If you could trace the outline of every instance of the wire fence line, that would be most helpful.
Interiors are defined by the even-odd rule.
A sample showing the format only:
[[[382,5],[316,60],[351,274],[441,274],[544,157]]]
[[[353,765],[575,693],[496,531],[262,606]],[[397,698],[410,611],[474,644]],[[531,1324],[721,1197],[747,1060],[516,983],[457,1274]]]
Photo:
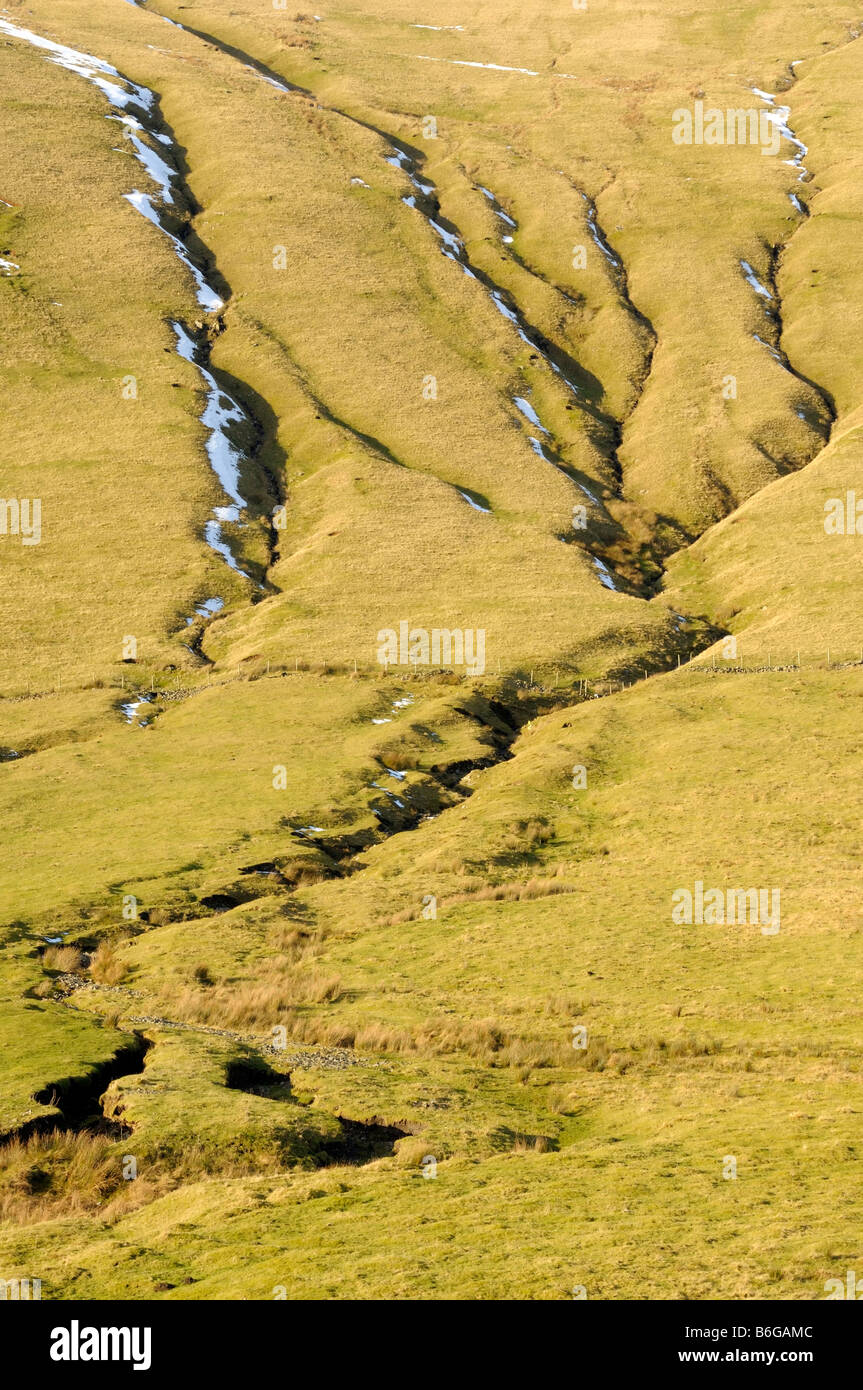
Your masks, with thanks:
[[[123,672],[81,680],[59,676],[47,686],[31,681],[14,690],[0,692],[0,704],[53,698],[106,689],[131,698],[148,694],[161,699],[184,698],[213,687],[236,683],[309,676],[365,679],[386,684],[453,685],[497,691],[503,685],[546,694],[569,694],[576,700],[614,693],[633,687],[651,676],[678,672],[696,675],[753,675],[767,673],[808,673],[863,668],[863,647],[854,651],[826,648],[821,651],[768,652],[727,657],[714,652],[683,655],[658,665],[645,662],[606,676],[589,676],[567,668],[563,663],[486,671],[483,675],[443,668],[384,666],[377,663],[313,661],[297,657],[285,662],[257,661],[219,670],[212,666],[175,670],[137,666]]]

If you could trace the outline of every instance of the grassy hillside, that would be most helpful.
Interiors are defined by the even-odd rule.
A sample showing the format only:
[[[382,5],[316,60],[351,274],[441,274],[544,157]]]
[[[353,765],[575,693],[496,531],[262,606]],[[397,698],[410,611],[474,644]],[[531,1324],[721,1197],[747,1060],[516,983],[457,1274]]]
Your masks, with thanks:
[[[41,537],[2,533],[4,669],[0,690],[0,807],[7,849],[0,872],[0,1277],[41,1277],[46,1298],[403,1298],[814,1299],[858,1260],[860,729],[863,671],[855,501],[860,431],[858,42],[853,4],[588,6],[346,4],[318,18],[251,2],[11,0],[0,14],[4,177],[0,189],[4,498],[41,500]],[[755,145],[675,145],[673,113],[696,104],[790,111],[772,156]],[[714,890],[723,913],[683,920],[680,902]],[[483,642],[479,662],[440,642],[455,631]]]

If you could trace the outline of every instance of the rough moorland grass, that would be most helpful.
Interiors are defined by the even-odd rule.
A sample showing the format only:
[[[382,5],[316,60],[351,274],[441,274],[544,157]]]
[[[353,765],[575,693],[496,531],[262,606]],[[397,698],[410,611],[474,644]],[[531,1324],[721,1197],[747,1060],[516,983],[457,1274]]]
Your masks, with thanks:
[[[761,106],[750,86],[781,90],[792,58],[803,60],[794,97],[809,135],[814,104],[832,104],[837,74],[848,71],[849,109],[854,110],[854,57],[838,69],[829,51],[845,43],[858,18],[850,2],[817,11],[780,6],[732,15],[707,3],[678,10],[662,2],[641,9],[637,31],[622,53],[619,40],[629,13],[623,5],[540,11],[515,5],[474,7],[459,33],[418,31],[412,6],[393,0],[371,24],[361,4],[316,24],[276,13],[262,16],[254,0],[214,0],[206,8],[208,32],[261,58],[329,104],[383,123],[391,110],[400,112],[399,135],[425,154],[440,183],[443,210],[475,237],[485,199],[467,181],[488,185],[503,166],[502,196],[515,200],[521,187],[532,189],[514,251],[579,300],[585,288],[572,266],[572,248],[584,239],[583,218],[570,210],[571,183],[596,199],[601,223],[627,267],[631,299],[657,330],[659,344],[645,397],[625,431],[622,454],[629,497],[698,529],[727,508],[727,493],[739,500],[818,449],[814,396],[751,338],[765,326],[763,305],[739,273],[742,257],[767,274],[767,248],[784,242],[801,222],[785,195],[797,176],[778,158],[764,158],[757,146],[675,146],[671,141],[672,113],[700,98],[717,107]],[[810,303],[822,325],[790,340],[804,348],[803,374],[812,374],[816,356],[830,387],[833,371],[848,379],[836,353],[810,345],[828,341],[856,278],[853,256],[843,256],[838,286]],[[581,324],[570,321],[564,333],[599,381],[609,378],[609,402],[622,396],[602,355],[619,347],[620,330],[597,332],[595,277]],[[814,147],[810,166],[818,176],[856,141],[844,117],[842,145]],[[457,64],[465,60],[531,68],[541,76],[472,70]],[[781,289],[791,295],[801,292],[805,271],[790,261]],[[729,372],[739,380],[736,400],[723,399],[722,382]],[[532,308],[547,296],[527,289],[523,275],[519,291]],[[427,114],[437,119],[437,140],[423,139]],[[540,202],[556,225],[550,236],[536,209]],[[183,13],[168,0],[158,8],[182,20]],[[589,259],[601,263],[603,255],[588,236]],[[803,403],[807,421],[794,413]]]
[[[335,837],[348,830],[373,839],[380,831],[372,806],[387,807],[385,792],[371,784],[398,785],[384,773],[385,755],[406,739],[423,773],[436,764],[488,757],[487,729],[459,708],[474,703],[470,694],[381,681],[326,680],[303,674],[215,686],[166,709],[149,728],[129,726],[117,716],[98,738],[51,749],[0,768],[10,858],[6,860],[3,895],[6,922],[25,912],[43,918],[99,905],[120,925],[123,894],[136,894],[142,909],[157,905],[162,894],[151,883],[171,874],[177,887],[199,885],[202,893],[229,886],[241,870],[273,855],[289,860],[302,846],[290,832],[314,824]],[[414,703],[393,713],[392,702],[407,695]]]
[[[24,546],[21,536],[0,535],[4,578],[0,612],[4,635],[3,692],[79,685],[119,670],[125,636],[135,636],[141,659],[156,664],[189,659],[167,639],[202,592],[233,593],[234,583],[213,589],[221,580],[199,533],[218,494],[201,448],[204,439],[196,418],[196,373],[168,352],[173,338],[164,316],[195,317],[194,300],[179,265],[123,197],[144,174],[118,145],[120,127],[105,119],[106,102],[91,86],[52,65],[24,45],[4,41],[0,48],[5,102],[2,140],[3,196],[16,206],[0,206],[0,255],[20,265],[20,273],[0,277],[4,330],[0,364],[5,405],[0,423],[1,496],[41,501],[41,543]],[[137,381],[137,399],[128,399],[128,377]]]
[[[734,658],[749,664],[796,664],[798,657],[805,664],[863,660],[863,627],[860,616],[860,536],[846,526],[849,492],[854,519],[863,450],[861,427],[855,418],[837,429],[836,437],[803,472],[778,481],[754,497],[671,562],[666,582],[666,596],[671,602],[709,614],[718,626],[736,636],[736,648],[726,644],[706,653],[703,660],[717,659],[720,666],[735,665]],[[844,534],[828,533],[824,524],[834,512],[824,510],[834,498],[840,504]]]
[[[370,867],[348,886],[324,885],[304,892],[298,907],[327,929],[314,954],[313,971],[341,975],[339,997],[313,1004],[271,997],[272,1021],[289,1027],[288,1053],[309,1041],[358,1044],[361,1056],[386,1063],[332,1072],[293,1070],[320,1110],[401,1123],[443,1160],[432,1195],[387,1168],[313,1186],[367,1212],[384,1189],[396,1222],[418,1220],[430,1201],[443,1201],[470,1252],[438,1269],[417,1247],[399,1274],[381,1232],[348,1281],[335,1276],[326,1228],[312,1220],[301,1243],[277,1254],[298,1296],[363,1290],[367,1296],[436,1295],[562,1297],[567,1245],[578,1244],[585,1282],[598,1297],[817,1296],[839,1253],[822,1189],[828,1169],[854,1206],[859,1199],[848,1152],[855,1107],[859,1005],[847,962],[859,924],[846,865],[855,852],[852,777],[840,748],[855,737],[856,673],[805,677],[676,677],[545,721],[523,736],[513,761],[486,775],[467,807],[428,825],[408,842],[395,839],[366,856]],[[542,848],[550,861],[565,847],[576,894],[514,902],[456,903],[432,920],[375,926],[368,913],[384,899],[417,898],[449,880],[434,868],[444,839],[492,858],[500,837],[499,807],[513,794],[559,830]],[[779,884],[783,894],[782,930],[766,938],[755,925],[712,927],[671,923],[671,892],[694,881]],[[99,1256],[90,1288],[140,1294],[166,1257],[197,1278],[195,1243],[165,1245],[164,1200],[115,1228],[154,1251],[137,1273],[110,1270]],[[165,981],[158,929],[139,937],[131,953],[141,1012]],[[156,1046],[173,1099],[147,1101],[152,1133],[174,1133],[160,1107],[181,1104],[184,1070],[162,1035]],[[272,905],[245,922],[244,966],[232,985],[238,1006],[256,975],[247,933],[265,950]],[[210,1277],[199,1296],[261,1296],[262,1269]],[[199,1023],[231,993],[229,937],[222,931],[213,970],[220,996],[201,986]],[[277,1232],[308,1193],[304,1179],[283,1178],[267,1189]],[[229,1244],[255,1230],[250,1188],[233,1185]],[[201,926],[176,924],[169,944],[173,962],[201,960]],[[785,1231],[783,1261],[740,1234],[758,1213],[759,1231]],[[841,825],[819,811],[825,790],[841,778],[850,811]],[[802,762],[798,750],[816,738],[827,701],[838,738]],[[565,1189],[570,1203],[517,1240],[518,1212],[558,1209]],[[57,1279],[65,1292],[64,1252],[87,1247],[55,1227]],[[657,1263],[648,1243],[671,1224],[676,1259]],[[587,792],[572,791],[566,778],[578,747],[589,770]],[[703,1243],[702,1206],[724,1251],[718,1262]],[[813,882],[800,860],[800,845],[817,854],[824,881]],[[210,1112],[226,1146],[235,1122],[221,1105]],[[361,1228],[345,1217],[342,1253],[357,1251]],[[498,1231],[481,1275],[472,1264],[490,1230]],[[739,1159],[737,1183],[725,1183],[721,1165],[729,1153]],[[194,996],[186,983],[174,999],[189,1019]],[[136,1106],[151,1093],[133,1077],[127,1091]],[[574,1025],[587,1028],[587,1048],[571,1048]],[[644,709],[651,710],[652,744],[644,748]],[[572,816],[585,824],[573,854]],[[323,1262],[313,1274],[306,1255],[314,1246]],[[784,735],[792,719],[799,735],[793,750]],[[516,1161],[540,1165],[527,1172],[499,1166]],[[667,770],[661,784],[653,776],[656,758]],[[269,1033],[257,1016],[258,1045]],[[502,1144],[513,1158],[494,1158]]]
[[[291,1297],[510,1298],[571,1299],[578,1284],[593,1298],[823,1298],[825,1282],[857,1257],[854,1237],[838,1236],[826,1188],[857,1204],[859,1179],[844,1145],[830,1130],[854,1104],[848,1086],[820,1083],[818,1113],[800,1097],[811,1076],[798,1064],[793,1081],[749,1075],[743,1084],[712,1081],[710,1108],[691,1072],[671,1084],[620,1082],[613,1104],[557,1152],[506,1152],[485,1161],[441,1160],[435,1182],[385,1161],[370,1168],[192,1184],[110,1224],[79,1219],[40,1224],[38,1252],[44,1297],[167,1297],[271,1299],[283,1284]],[[0,1246],[8,1274],[32,1266],[35,1239],[24,1229],[6,1234]],[[765,1106],[783,1114],[782,1139],[764,1137]],[[722,1179],[727,1154],[738,1157],[738,1179]],[[383,1188],[387,1217],[370,1226]]]
[[[48,1112],[30,1097],[48,1083],[94,1071],[138,1027],[154,1042],[144,1073],[114,1082],[109,1102],[150,1185],[89,1216],[116,1178],[117,1151],[69,1138],[44,1145],[49,1197],[33,1192],[33,1153],[8,1149],[0,1273],[41,1273],[47,1296],[270,1298],[279,1283],[293,1296],[570,1298],[579,1284],[593,1297],[814,1297],[856,1261],[859,1005],[853,965],[859,933],[859,669],[733,677],[685,672],[531,722],[502,766],[465,777],[469,800],[364,853],[343,881],[320,851],[292,843],[290,825],[371,831],[369,783],[394,767],[419,797],[434,763],[485,758],[491,748],[471,693],[315,674],[226,683],[226,666],[371,661],[379,626],[487,627],[491,668],[559,664],[596,674],[670,647],[668,605],[731,628],[755,649],[855,645],[853,539],[823,537],[823,498],[854,484],[859,356],[857,233],[856,49],[838,49],[853,7],[841,0],[817,11],[776,3],[749,13],[662,3],[633,16],[617,4],[575,12],[446,4],[433,22],[465,24],[463,34],[420,33],[402,0],[307,21],[242,0],[163,8],[264,60],[321,98],[280,96],[230,58],[133,7],[36,0],[11,11],[154,86],[186,152],[203,235],[235,294],[214,359],[242,383],[271,430],[265,457],[291,499],[270,594],[211,626],[204,648],[217,663],[212,690],[159,709],[152,729],[126,728],[102,690],[9,704],[0,746],[39,750],[0,769],[4,831],[3,1128]],[[62,219],[71,183],[35,158],[25,206],[0,221],[4,245],[33,249],[31,281],[0,280],[19,355],[37,363],[31,382],[12,360],[10,426],[23,464],[78,487],[56,570],[8,567],[10,616],[30,624],[10,657],[9,689],[25,689],[33,644],[78,684],[116,663],[113,630],[143,629],[152,668],[171,659],[165,638],[211,568],[197,531],[213,500],[189,373],[164,357],[166,317],[192,302],[160,236],[122,204],[114,133],[91,90],[17,46],[0,46],[14,96],[10,161],[33,151],[33,109],[98,194],[71,229]],[[338,106],[418,147],[475,265],[515,293],[528,318],[581,362],[593,405],[623,420],[622,478],[635,523],[652,510],[700,529],[733,501],[771,484],[672,565],[667,593],[652,604],[603,590],[583,553],[558,541],[578,493],[531,449],[511,396],[530,393],[571,469],[608,493],[614,463],[548,372],[404,202],[405,177],[382,162],[380,137],[337,113]],[[795,173],[753,149],[674,149],[670,112],[698,98],[739,106],[751,82],[777,91],[789,59],[805,58],[792,104],[820,190],[779,271],[786,348],[799,370],[832,391],[841,416],[836,442],[799,475],[818,441],[815,396],[751,340],[768,322],[738,268],[743,255],[766,277],[769,248],[796,226],[786,195]],[[780,888],[782,930],[673,923],[671,893],[694,884]],[[341,1117],[405,1129],[392,1159],[305,1174]],[[659,335],[650,377],[636,405],[649,337],[585,224],[584,189],[627,270],[630,297]],[[225,1084],[240,1048],[292,1075],[292,1099],[250,1094]],[[140,344],[147,430],[132,430],[109,386],[133,339]],[[69,1003],[41,996],[79,948],[97,958]],[[419,61],[420,54],[534,67],[540,79]],[[491,187],[519,223],[510,253],[480,184]],[[149,501],[130,489],[142,436],[152,443]],[[54,297],[75,307],[73,342],[53,326]],[[453,484],[483,493],[495,510],[485,518],[457,498]],[[388,725],[372,725],[406,689],[417,698]],[[131,929],[120,908],[130,891],[146,912]],[[159,1161],[182,1186],[160,1196]],[[41,960],[52,927],[70,943]],[[438,142],[421,139],[427,113],[438,116]],[[285,793],[271,789],[274,764],[289,769]],[[565,894],[528,893],[530,883],[566,884]],[[735,402],[719,395],[728,371],[739,379]],[[422,399],[426,375],[438,377],[438,401]],[[586,272],[572,267],[572,247],[585,242]],[[50,387],[57,418],[35,409]],[[302,274],[273,266],[276,246]],[[128,518],[144,506],[145,539]],[[164,505],[178,529],[164,542]]]

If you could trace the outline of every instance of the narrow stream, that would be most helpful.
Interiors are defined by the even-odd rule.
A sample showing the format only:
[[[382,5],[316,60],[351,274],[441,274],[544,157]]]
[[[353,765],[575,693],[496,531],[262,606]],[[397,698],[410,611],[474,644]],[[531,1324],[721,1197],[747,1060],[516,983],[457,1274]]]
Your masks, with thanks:
[[[1,18],[0,31],[43,51],[49,61],[84,78],[103,93],[111,109],[108,119],[119,121],[136,159],[159,189],[158,198],[136,188],[124,196],[130,204],[169,239],[178,258],[193,276],[198,304],[211,316],[220,313],[226,306],[180,238],[171,229],[160,207],[174,207],[183,200],[182,182],[178,170],[180,155],[172,136],[158,129],[157,100],[152,91],[126,78],[107,62],[50,40]],[[197,367],[207,388],[207,402],[200,419],[209,432],[206,449],[210,464],[231,504],[215,508],[214,517],[204,524],[204,540],[234,571],[249,577],[223,533],[223,522],[241,525],[247,502],[240,490],[241,471],[248,460],[242,450],[231,442],[228,431],[233,424],[254,427],[246,411],[221,388],[205,364],[205,351],[179,323],[173,323],[177,355]],[[177,165],[168,162],[154,144],[172,155]],[[19,269],[10,262],[0,262],[1,268]]]
[[[777,127],[782,137],[796,149],[796,154],[790,159],[783,161],[788,165],[798,171],[798,182],[807,182],[811,176],[803,161],[808,153],[808,148],[794,133],[789,124],[791,112],[790,106],[781,104],[776,96],[753,86],[749,90],[768,106],[767,118]],[[796,211],[802,215],[808,215],[808,209],[795,192],[789,192],[788,197]],[[789,65],[794,78],[794,69],[804,60],[796,60]]]
[[[143,706],[152,702],[154,697],[151,693],[133,700],[122,703],[120,708],[128,724],[140,727],[147,727],[150,721],[139,716],[139,711]]]
[[[65,1077],[34,1092],[33,1099],[40,1105],[51,1108],[52,1112],[27,1122],[15,1131],[14,1137],[22,1141],[34,1134],[63,1133],[100,1133],[116,1139],[128,1137],[132,1129],[120,1119],[106,1116],[102,1103],[103,1096],[111,1082],[144,1072],[147,1055],[154,1044],[136,1031],[126,1035],[126,1039],[111,1058],[94,1066],[83,1075]],[[3,1137],[7,1143],[12,1135]]]
[[[538,333],[527,323],[516,305],[508,302],[502,291],[471,265],[464,243],[458,234],[444,226],[439,220],[437,191],[435,185],[420,173],[416,161],[404,150],[391,141],[392,154],[386,157],[386,162],[405,172],[415,192],[402,198],[406,205],[420,211],[440,242],[442,255],[460,265],[465,275],[483,285],[496,310],[515,328],[523,342],[536,352],[579,401],[583,393],[577,382],[555,361]],[[481,192],[490,200],[497,213],[514,231],[518,225],[500,207],[490,190],[482,188]],[[422,203],[430,203],[433,211]]]
[[[510,249],[514,245],[514,233],[518,231],[518,223],[504,208],[492,190],[483,185],[477,185],[479,192],[489,201],[496,216],[507,230],[501,234],[501,242]],[[528,443],[538,456],[558,469],[598,508],[602,505],[594,493],[583,484],[577,481],[553,456],[543,442],[532,435],[528,435]],[[586,194],[581,194],[588,206],[588,224],[596,244],[617,271],[622,268],[621,263],[611,250],[597,224],[596,208]],[[523,397],[516,396],[513,401],[519,413],[549,439],[552,434],[542,423],[534,406]],[[499,311],[514,324],[523,340],[533,348],[537,346],[522,329],[517,316],[504,302],[498,291],[491,291],[491,297]],[[534,274],[513,250],[509,252],[527,273]],[[555,291],[570,302],[574,302],[564,291],[554,286]],[[546,356],[545,359],[555,372],[561,374],[557,365]],[[578,396],[578,388],[564,375],[564,379]]]
[[[782,320],[781,305],[777,290],[761,280],[752,265],[742,258],[739,263],[743,275],[750,287],[763,302],[764,313],[774,331],[774,342],[754,331],[751,337],[765,349],[780,367],[819,395],[823,403],[828,420],[827,439],[835,416],[835,410],[828,396],[822,389],[795,370],[782,347]],[[794,133],[789,124],[791,107],[779,102],[776,96],[752,85],[749,90],[768,106],[768,118],[776,127],[784,140],[791,144],[797,152],[784,163],[798,171],[798,182],[808,182],[812,175],[803,162],[809,149]],[[809,208],[792,191],[788,196],[795,210],[802,215],[809,216]],[[771,265],[771,286],[775,278],[776,269],[783,247],[773,247]],[[795,412],[799,419],[809,422],[807,412],[797,405]],[[788,64],[794,82],[796,78],[795,69],[803,60],[795,60]]]
[[[599,557],[593,555],[593,562],[598,574],[599,579],[603,586],[611,590],[617,590],[617,586],[609,569]]]
[[[582,405],[582,389],[553,358],[544,343],[523,317],[517,307],[506,300],[503,292],[471,265],[463,242],[457,233],[443,226],[434,213],[423,207],[423,202],[431,202],[434,208],[438,205],[435,185],[419,172],[416,161],[404,150],[390,141],[392,154],[386,157],[386,162],[404,172],[414,188],[414,193],[403,197],[404,203],[422,214],[441,243],[441,252],[448,259],[460,265],[464,274],[482,284],[495,308],[515,329],[522,341],[540,356]],[[595,505],[596,500],[593,494],[575,480],[550,454],[539,439],[529,433],[527,442],[538,456],[555,467]],[[524,396],[514,396],[513,402],[519,414],[546,437],[551,439],[551,432],[542,422],[534,406]],[[518,223],[503,209],[492,191],[478,184],[480,191],[490,202],[497,216],[509,230],[501,239],[509,246]],[[596,225],[596,215],[592,205],[588,217],[593,235],[605,255],[618,267],[619,263],[605,243]]]
[[[437,62],[477,69],[483,69],[501,73],[528,75],[535,77],[544,76],[568,80],[578,80],[576,75],[551,71],[544,74],[538,71],[516,66],[507,66],[489,62],[484,62],[452,59],[427,55],[413,55],[416,60],[421,61]]]
[[[502,235],[503,244],[511,245],[514,239],[512,232],[517,231],[517,223],[503,208],[493,193],[486,186],[478,185],[480,192],[489,200],[496,215],[510,231]]]
[[[415,160],[391,140],[392,153],[385,162],[405,172],[415,192],[402,198],[405,203],[422,214],[440,241],[442,254],[461,266],[464,273],[484,287],[497,311],[513,326],[524,343],[537,353],[572,393],[583,410],[582,389],[551,355],[549,350],[515,305],[507,302],[502,291],[471,265],[464,243],[458,234],[442,225],[437,214],[422,205],[429,202],[435,210],[439,205],[435,187],[419,170]],[[594,506],[600,505],[594,493],[575,479],[554,455],[549,446],[534,434],[528,433],[527,440],[536,455],[556,468]],[[525,396],[515,395],[512,403],[524,420],[546,440],[552,441],[552,433],[543,423],[534,405]],[[501,240],[508,246],[512,245],[518,224],[502,207],[492,190],[482,185],[477,186],[507,230]],[[588,197],[581,194],[588,206],[587,221],[597,246],[619,273],[621,264],[606,242],[597,224],[596,209]],[[619,591],[619,586],[609,567],[595,556],[591,556],[599,581],[608,589]],[[459,489],[470,503],[470,498]]]
[[[414,191],[402,198],[406,205],[420,212],[440,241],[442,255],[461,266],[464,274],[482,284],[495,308],[516,330],[523,342],[545,362],[584,408],[583,390],[566,369],[554,359],[544,339],[528,324],[515,304],[507,302],[503,291],[470,264],[465,245],[456,231],[448,228],[439,220],[439,202],[435,185],[422,174],[417,161],[393,139],[363,122],[357,122],[388,142],[391,153],[385,157],[387,163],[404,172]],[[296,93],[302,90],[236,51],[217,44],[250,71],[279,91]],[[576,488],[595,505],[596,496],[571,476],[570,472],[554,459],[535,437],[528,435],[528,442],[535,453],[559,469]],[[586,195],[582,195],[589,204],[588,219],[593,237],[605,256],[616,266],[620,264],[605,242],[596,224],[596,212]],[[547,437],[551,436],[531,405],[519,396],[514,401],[519,412]],[[490,511],[471,491],[456,486],[455,491],[474,510],[487,515]],[[518,225],[501,207],[490,190],[482,189],[504,224],[514,233]],[[198,38],[208,38],[198,31],[177,25]],[[352,178],[352,183],[364,186],[364,179]],[[503,239],[510,245],[513,239],[509,232]],[[337,112],[350,120],[357,120],[341,111]],[[145,8],[133,0],[128,0],[138,8]],[[212,530],[210,544],[217,534]]]
[[[587,220],[590,233],[598,248],[614,269],[618,271],[622,270],[622,263],[612,250],[598,224],[596,206],[588,196],[583,191],[581,195],[587,205]]]
[[[753,268],[747,260],[741,259],[740,264],[744,277],[757,294],[767,300],[771,303],[775,303],[774,297],[770,290],[768,290],[758,278]],[[764,310],[769,316],[770,310]]]
[[[204,360],[206,348],[197,343],[182,324],[174,321],[171,325],[176,337],[178,355],[198,369],[207,387],[207,403],[201,417],[202,422],[210,433],[205,447],[212,468],[230,502],[229,506],[221,505],[214,508],[214,517],[205,523],[204,534],[208,544],[237,573],[246,574],[223,535],[223,523],[241,524],[243,514],[248,504],[241,491],[242,471],[248,459],[242,448],[231,441],[230,426],[244,425],[253,430],[253,423],[241,405],[219,386]]]
[[[257,77],[278,90],[286,93],[298,92],[302,90],[259,65],[249,61],[242,64],[245,69]],[[149,10],[144,0],[126,0],[137,9],[143,10],[154,18],[159,19],[173,27],[193,37],[209,41],[208,36],[166,16]],[[314,16],[315,20],[320,22],[320,17]]]
[[[472,509],[484,514],[491,514],[491,508],[483,505],[470,493],[466,490],[457,487],[456,490]]]

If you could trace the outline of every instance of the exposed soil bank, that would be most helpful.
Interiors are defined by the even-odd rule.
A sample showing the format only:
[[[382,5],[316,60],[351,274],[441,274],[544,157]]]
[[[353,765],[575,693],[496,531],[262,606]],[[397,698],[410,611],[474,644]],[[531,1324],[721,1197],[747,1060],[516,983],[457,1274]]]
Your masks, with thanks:
[[[111,1058],[82,1076],[72,1076],[50,1083],[35,1093],[32,1099],[41,1105],[53,1107],[58,1113],[36,1117],[2,1136],[2,1143],[14,1140],[24,1141],[37,1134],[88,1132],[120,1139],[131,1133],[130,1128],[115,1120],[109,1120],[103,1112],[102,1098],[111,1082],[143,1071],[146,1057],[153,1043],[134,1032]]]

